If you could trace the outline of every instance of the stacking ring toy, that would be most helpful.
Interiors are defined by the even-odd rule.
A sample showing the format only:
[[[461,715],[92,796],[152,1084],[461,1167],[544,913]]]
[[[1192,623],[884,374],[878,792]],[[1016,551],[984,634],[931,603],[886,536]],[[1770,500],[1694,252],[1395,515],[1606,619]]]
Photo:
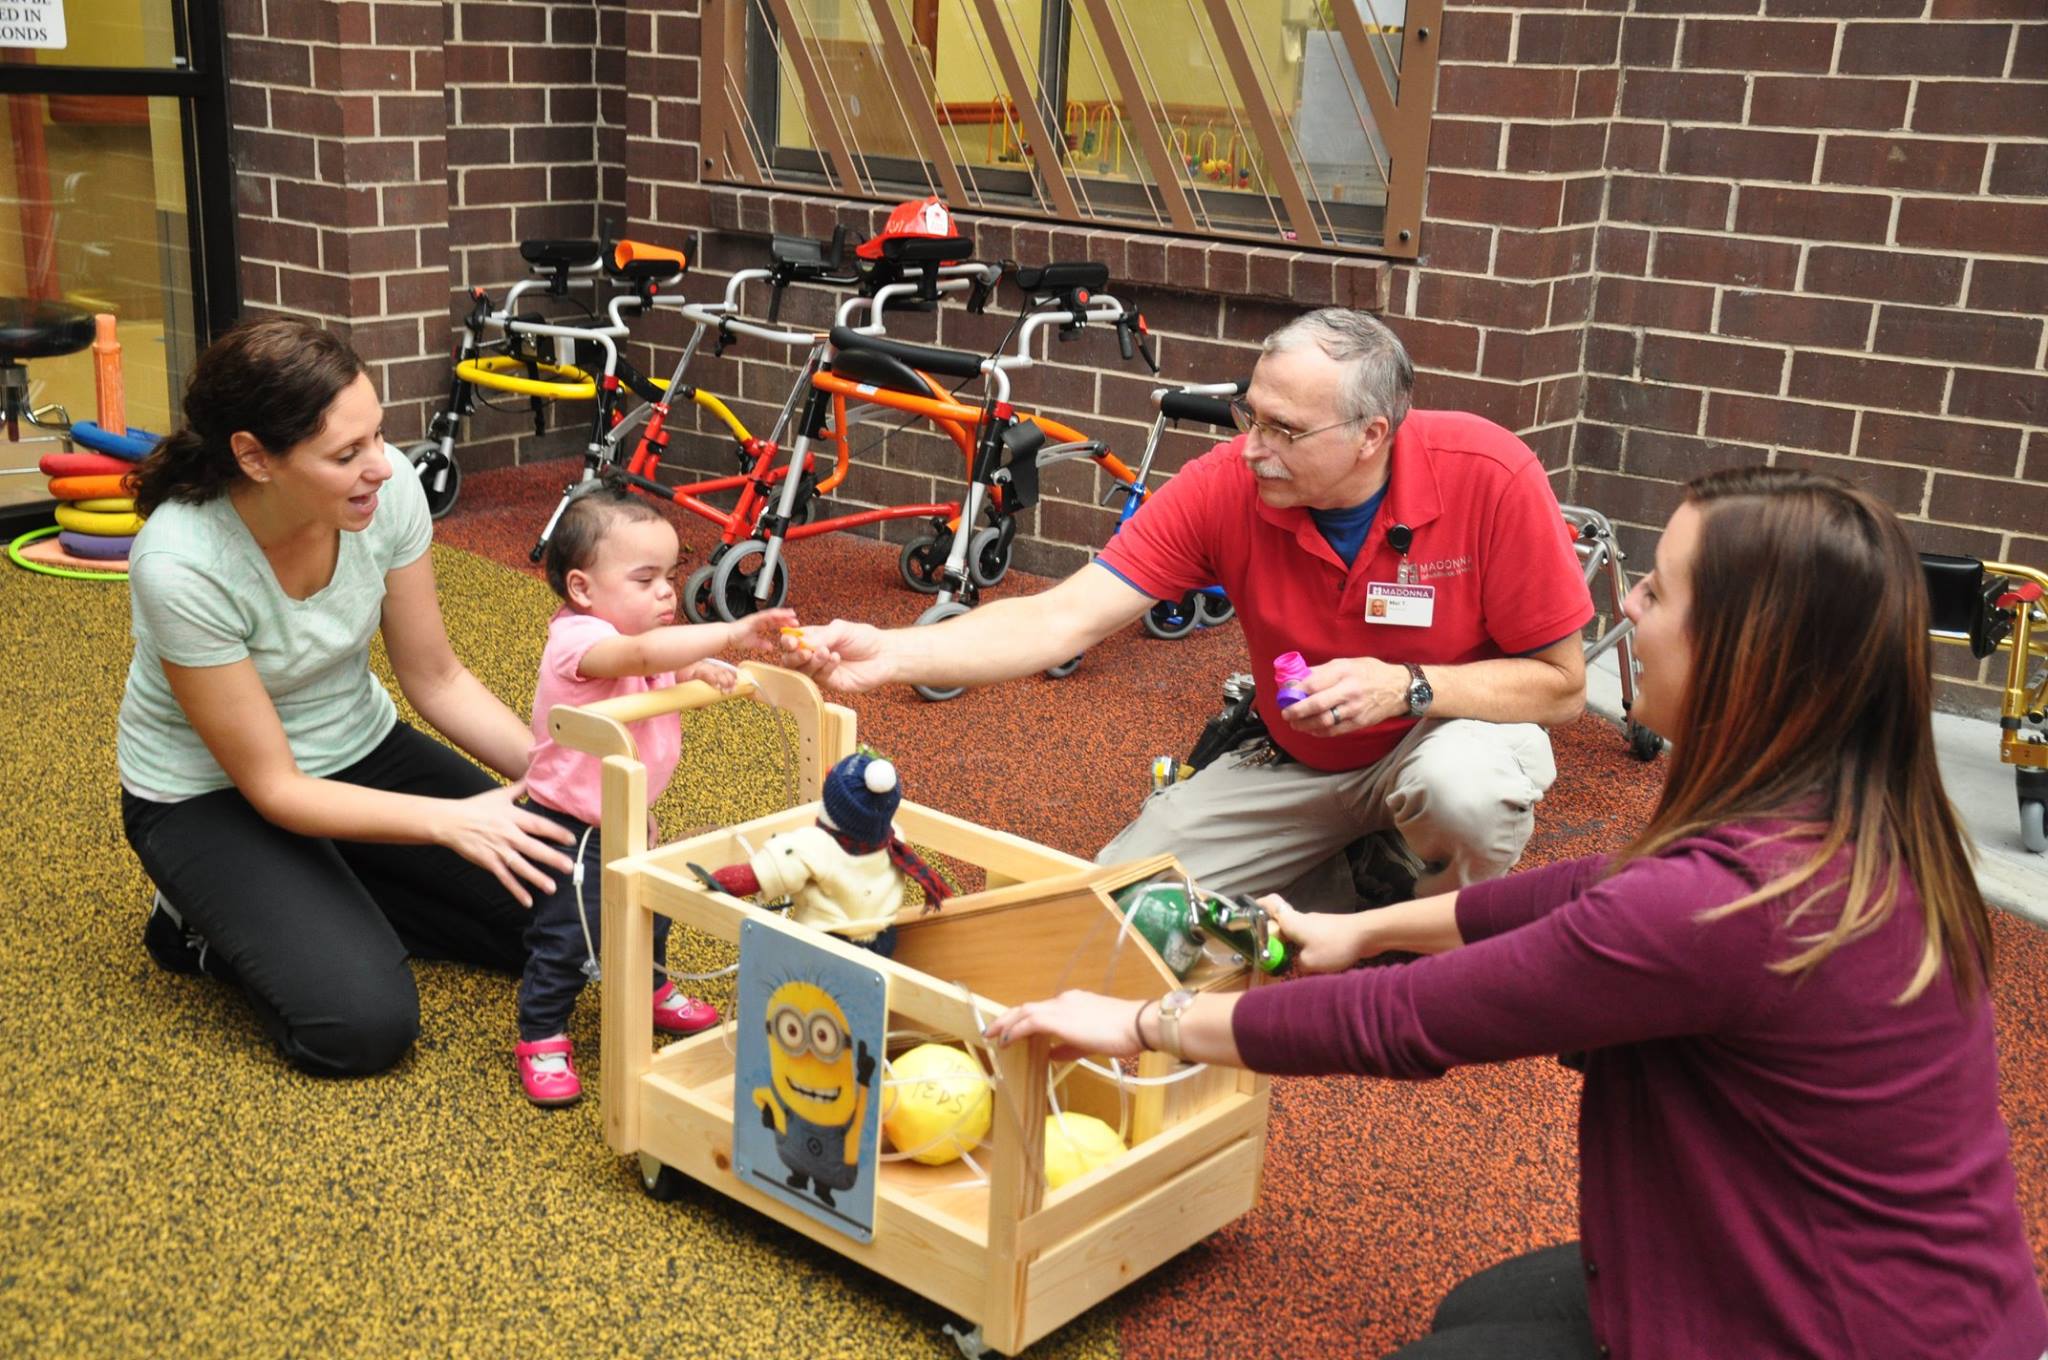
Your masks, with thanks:
[[[456,368],[458,378],[492,389],[532,396],[550,397],[568,400],[590,400],[596,396],[596,384],[591,375],[573,366],[535,362],[531,367],[541,373],[551,375],[552,381],[526,377],[529,366],[526,361],[507,355],[496,355],[463,361]]]
[[[131,550],[135,536],[104,536],[83,534],[61,529],[58,535],[58,542],[65,551],[78,558],[105,560],[126,560]]]
[[[26,532],[8,544],[7,556],[16,565],[28,571],[62,578],[97,581],[119,581],[129,579],[126,570],[88,571],[36,562],[23,555],[23,548],[60,531],[55,525]]]
[[[131,498],[123,488],[124,474],[58,476],[50,479],[49,492],[57,500],[84,501],[100,498]],[[84,506],[91,509],[109,508],[97,506]],[[124,508],[132,509],[132,503]]]
[[[38,468],[43,477],[64,478],[76,476],[124,475],[134,467],[130,461],[103,454],[86,452],[45,454],[39,461]]]
[[[140,530],[143,520],[132,511],[95,511],[82,509],[72,504],[58,504],[54,513],[59,527],[77,532],[108,537],[131,535]]]
[[[132,427],[124,434],[117,434],[103,429],[94,422],[81,420],[73,423],[70,432],[73,441],[91,451],[124,459],[131,462],[140,460],[152,452],[160,440],[160,436]]]
[[[69,502],[72,508],[82,511],[104,513],[133,513],[136,507],[133,497],[122,495],[115,495],[79,499]]]

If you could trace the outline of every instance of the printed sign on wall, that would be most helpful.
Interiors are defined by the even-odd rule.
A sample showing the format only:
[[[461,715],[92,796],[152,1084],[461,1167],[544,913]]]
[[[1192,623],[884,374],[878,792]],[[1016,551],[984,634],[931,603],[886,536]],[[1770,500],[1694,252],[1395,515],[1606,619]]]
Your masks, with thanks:
[[[64,9],[64,0],[0,0],[0,47],[18,47],[60,49],[67,45]]]

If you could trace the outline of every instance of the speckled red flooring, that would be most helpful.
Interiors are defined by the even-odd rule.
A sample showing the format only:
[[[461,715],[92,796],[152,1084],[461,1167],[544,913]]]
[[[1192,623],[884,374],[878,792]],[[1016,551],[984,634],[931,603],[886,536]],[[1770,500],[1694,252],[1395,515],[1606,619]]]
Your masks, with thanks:
[[[1546,1059],[1461,1071],[1431,1084],[1302,1079],[1278,1081],[1264,1189],[1258,1210],[1132,1286],[1112,1301],[1127,1356],[1376,1356],[1422,1333],[1435,1302],[1458,1277],[1506,1255],[1575,1235],[1575,1075]],[[1067,680],[1027,679],[929,705],[906,690],[854,697],[863,739],[898,760],[911,798],[1076,853],[1091,854],[1143,799],[1151,755],[1184,751],[1218,703],[1220,678],[1246,664],[1241,634],[1229,625],[1176,642],[1155,641],[1134,628],[1103,642]],[[2034,926],[2000,915],[1997,993],[2006,1093],[2024,1204],[2040,1253],[2048,1234],[2048,940]],[[1629,760],[1613,727],[1589,716],[1554,734],[1560,779],[1540,809],[1529,864],[1618,846],[1654,804],[1661,769]],[[929,602],[899,583],[895,550],[868,538],[833,534],[792,548],[790,604],[809,620],[845,615],[891,626],[911,622]],[[529,571],[524,555],[574,464],[558,463],[472,476],[456,513],[436,527],[439,540]],[[686,571],[716,543],[708,525],[693,519],[680,523]],[[996,593],[1037,590],[1044,582],[1014,574]]]

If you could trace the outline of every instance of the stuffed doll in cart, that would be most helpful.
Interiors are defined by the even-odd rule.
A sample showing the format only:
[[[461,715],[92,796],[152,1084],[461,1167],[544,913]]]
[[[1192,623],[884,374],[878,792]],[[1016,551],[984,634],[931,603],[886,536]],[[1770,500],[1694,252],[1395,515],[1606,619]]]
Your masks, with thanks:
[[[888,956],[895,945],[894,919],[904,900],[906,880],[914,880],[924,891],[927,911],[936,910],[949,894],[928,863],[897,835],[891,821],[902,797],[894,763],[864,752],[841,759],[824,780],[821,812],[813,825],[773,836],[746,863],[722,868],[708,875],[720,889],[734,895],[792,899],[791,919]]]

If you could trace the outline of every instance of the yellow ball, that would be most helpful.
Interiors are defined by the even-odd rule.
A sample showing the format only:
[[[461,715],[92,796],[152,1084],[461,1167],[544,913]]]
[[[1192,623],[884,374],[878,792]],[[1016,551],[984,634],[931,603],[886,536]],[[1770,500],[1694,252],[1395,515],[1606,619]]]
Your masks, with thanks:
[[[885,1105],[884,1128],[893,1147],[925,1165],[941,1165],[955,1160],[981,1140],[991,1125],[992,1092],[984,1071],[976,1060],[959,1048],[930,1043],[914,1047],[891,1062],[889,1100]]]
[[[1048,1186],[1054,1190],[1116,1159],[1127,1151],[1115,1129],[1095,1117],[1070,1112],[1048,1117],[1046,1125],[1045,1173]]]

